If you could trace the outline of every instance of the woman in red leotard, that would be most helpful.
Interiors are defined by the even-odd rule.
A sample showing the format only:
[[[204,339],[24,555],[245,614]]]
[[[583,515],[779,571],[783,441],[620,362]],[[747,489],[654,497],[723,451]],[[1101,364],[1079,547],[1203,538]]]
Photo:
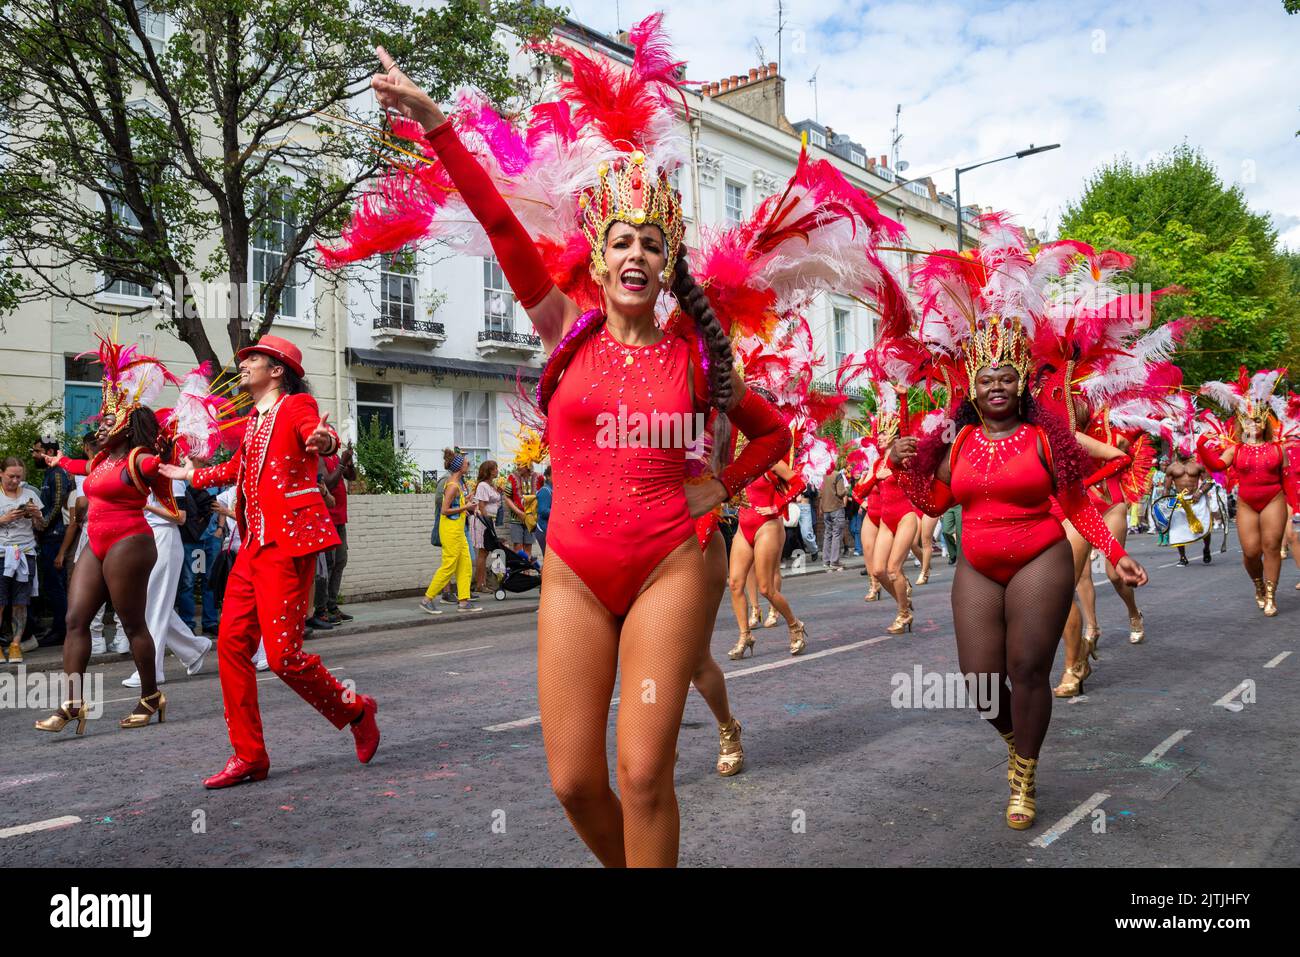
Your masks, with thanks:
[[[1235,414],[1232,429],[1217,428],[1218,437],[1202,436],[1196,446],[1201,459],[1212,471],[1228,471],[1230,482],[1237,483],[1238,503],[1236,522],[1243,564],[1254,584],[1257,606],[1269,617],[1277,616],[1276,591],[1281,569],[1281,547],[1287,524],[1288,457],[1296,453],[1278,439],[1278,420],[1269,400],[1285,369],[1260,372],[1249,378],[1243,366],[1236,383],[1210,382],[1202,384],[1201,393],[1230,408]]]
[[[1031,825],[1036,813],[1034,780],[1039,752],[1050,718],[1052,696],[1048,674],[1071,602],[1074,565],[1064,530],[1050,512],[1054,495],[1078,531],[1107,555],[1128,583],[1145,584],[1146,572],[1122,550],[1084,494],[1081,482],[1087,459],[1066,428],[1019,391],[1021,371],[995,359],[976,373],[972,399],[964,402],[954,418],[958,431],[951,446],[935,433],[919,451],[916,438],[902,437],[895,444],[890,460],[908,463],[903,475],[906,490],[928,514],[939,515],[955,502],[963,508],[962,556],[954,579],[952,604],[961,670],[992,681],[994,700],[978,703],[1009,745],[1011,796],[1006,823],[1018,830]],[[1010,677],[1010,691],[1002,687],[1003,676]]]
[[[732,543],[729,574],[732,605],[740,631],[737,643],[727,654],[733,660],[743,658],[747,650],[753,655],[755,640],[749,627],[745,584],[752,570],[757,578],[759,591],[773,609],[785,618],[789,632],[791,655],[798,655],[806,646],[806,630],[803,622],[795,617],[787,600],[780,590],[779,568],[785,540],[784,516],[787,506],[804,488],[802,479],[783,461],[775,464],[768,472],[754,480],[746,489],[747,504],[740,509],[738,533]]]
[[[881,589],[880,581],[874,575],[871,568],[875,542],[878,535],[881,518],[880,490],[876,476],[876,461],[854,486],[853,495],[863,509],[863,519],[861,535],[864,564],[863,575],[870,577],[870,587],[863,601],[870,602],[879,600]]]
[[[675,746],[689,686],[705,642],[707,572],[692,520],[716,507],[781,458],[791,441],[779,414],[735,376],[729,341],[707,298],[678,257],[684,230],[680,206],[662,169],[655,171],[639,148],[601,166],[581,194],[579,220],[590,245],[590,268],[605,308],[584,312],[556,286],[531,239],[433,100],[404,76],[381,48],[385,72],[372,83],[381,105],[419,123],[456,191],[488,235],[507,279],[551,354],[537,391],[547,427],[556,496],[550,520],[539,625],[538,682],[543,735],[553,788],[583,841],[605,865],[675,865],[678,851],[678,811],[672,781]],[[685,446],[646,440],[646,422],[691,422],[713,405],[751,440],[739,458],[707,483],[687,484]],[[655,302],[668,290],[697,327],[690,337],[664,333],[655,322]],[[624,683],[618,713],[617,797],[610,787],[605,730],[617,671]]]
[[[140,369],[152,361],[125,354],[113,343],[106,343],[100,357],[105,366],[104,402],[97,434],[99,451],[90,462],[46,455],[47,465],[60,465],[71,474],[86,476],[84,490],[89,502],[88,518],[89,548],[76,565],[68,590],[67,634],[63,651],[63,670],[69,693],[57,711],[34,726],[39,730],[57,732],[76,720],[78,734],[84,733],[87,712],[84,697],[84,677],[90,654],[90,622],[98,610],[109,599],[126,634],[141,683],[141,696],[133,712],[119,723],[122,728],[143,728],[156,712],[160,723],[165,719],[166,697],[156,688],[155,647],[145,621],[147,583],[157,556],[154,539],[143,510],[152,491],[171,513],[177,514],[170,481],[158,475],[159,428],[153,411],[138,401]],[[129,385],[118,382],[117,375],[131,368],[135,378]],[[153,377],[160,390],[165,373],[159,364]]]
[[[885,630],[892,635],[911,631],[913,620],[912,585],[903,571],[904,562],[915,541],[919,527],[920,512],[911,502],[899,484],[898,476],[885,457],[877,464],[876,477],[880,491],[881,515],[871,558],[872,574],[897,603],[897,616]],[[883,410],[877,412],[878,427],[882,442],[887,449],[900,429],[898,413]],[[895,387],[887,384],[883,388],[890,391]]]

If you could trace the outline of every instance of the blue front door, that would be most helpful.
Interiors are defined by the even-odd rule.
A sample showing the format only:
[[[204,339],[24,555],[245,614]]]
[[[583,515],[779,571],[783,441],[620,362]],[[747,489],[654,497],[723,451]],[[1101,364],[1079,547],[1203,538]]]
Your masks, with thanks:
[[[94,426],[93,420],[97,418],[100,410],[102,394],[100,386],[83,384],[65,384],[65,429],[68,435],[78,439]]]

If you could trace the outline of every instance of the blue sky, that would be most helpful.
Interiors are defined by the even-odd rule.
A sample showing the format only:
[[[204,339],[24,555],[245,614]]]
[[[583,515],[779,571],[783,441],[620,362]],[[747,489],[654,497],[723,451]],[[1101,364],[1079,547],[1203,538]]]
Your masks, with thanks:
[[[1271,215],[1285,245],[1300,251],[1300,91],[1300,16],[1286,16],[1280,0],[1081,0],[886,2],[855,0],[785,0],[787,25],[781,59],[787,81],[787,112],[793,121],[814,115],[811,75],[816,71],[820,120],[864,144],[872,155],[889,154],[895,104],[902,103],[902,158],[910,163],[909,175],[933,174],[941,189],[952,190],[954,167],[1014,152],[1031,144],[1062,143],[1059,150],[963,175],[963,200],[1012,211],[1023,225],[1053,234],[1063,206],[1078,195],[1090,171],[1121,154],[1143,162],[1185,141],[1204,150],[1225,181],[1241,186],[1251,207]],[[654,10],[663,10],[677,51],[693,80],[715,80],[759,64],[758,43],[769,60],[776,60],[776,0],[567,0],[573,17],[596,29],[626,28]]]

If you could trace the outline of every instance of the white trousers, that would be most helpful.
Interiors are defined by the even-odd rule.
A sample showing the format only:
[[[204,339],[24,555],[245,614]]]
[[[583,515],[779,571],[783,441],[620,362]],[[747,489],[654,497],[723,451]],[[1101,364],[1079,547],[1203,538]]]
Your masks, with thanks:
[[[156,648],[156,681],[164,680],[164,657],[168,647],[181,663],[189,665],[211,647],[211,640],[195,635],[174,610],[174,605],[184,557],[184,548],[177,525],[153,526],[157,558],[149,578],[146,605],[146,624]]]

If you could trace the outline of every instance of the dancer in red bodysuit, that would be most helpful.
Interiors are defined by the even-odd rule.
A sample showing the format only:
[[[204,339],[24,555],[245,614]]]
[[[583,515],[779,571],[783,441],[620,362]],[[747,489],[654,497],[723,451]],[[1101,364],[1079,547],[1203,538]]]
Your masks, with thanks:
[[[876,472],[880,461],[880,453],[872,440],[869,464],[854,487],[852,494],[863,510],[863,519],[861,535],[864,568],[861,574],[870,578],[869,589],[863,600],[869,602],[879,601],[881,590],[880,581],[872,573],[872,557],[882,518],[881,496]],[[864,439],[864,451],[868,448]]]
[[[1196,447],[1201,459],[1211,471],[1228,471],[1230,481],[1238,484],[1237,528],[1243,564],[1255,585],[1256,603],[1269,618],[1278,614],[1276,593],[1281,567],[1281,548],[1287,525],[1287,492],[1295,488],[1289,480],[1289,458],[1298,451],[1282,441],[1278,421],[1285,413],[1285,400],[1272,394],[1286,370],[1261,371],[1250,377],[1243,366],[1235,383],[1205,382],[1199,392],[1235,414],[1232,426],[1225,429],[1207,410],[1201,417],[1212,426],[1213,434],[1202,436]]]
[[[733,660],[743,658],[747,650],[753,655],[755,641],[748,623],[745,583],[752,569],[757,577],[759,591],[775,611],[785,618],[789,631],[791,656],[799,654],[806,648],[806,631],[804,623],[796,618],[787,600],[780,590],[779,570],[785,535],[783,519],[787,506],[804,490],[804,483],[787,462],[781,461],[746,487],[747,504],[740,509],[738,534],[732,542],[729,573],[732,605],[740,631],[737,643],[727,654]]]
[[[380,741],[374,698],[347,690],[322,664],[319,656],[302,653],[302,643],[317,553],[339,543],[337,532],[325,508],[317,478],[318,456],[338,449],[337,435],[320,414],[304,380],[300,349],[291,342],[275,335],[265,335],[255,344],[239,351],[240,384],[254,404],[240,445],[229,462],[205,468],[161,467],[165,477],[191,482],[196,488],[235,485],[235,509],[242,543],[224,594],[218,649],[223,702],[233,754],[221,771],[204,780],[205,788],[218,789],[267,778],[270,764],[262,732],[254,658],[260,644],[264,644],[269,668],[338,728],[351,727],[359,761],[369,763]]]
[[[962,555],[954,579],[952,605],[960,665],[992,694],[977,694],[977,706],[1008,743],[1010,796],[1005,820],[1014,830],[1030,827],[1036,815],[1036,766],[1051,714],[1050,668],[1071,601],[1074,573],[1070,549],[1060,522],[1050,514],[1053,495],[1078,530],[1109,557],[1128,583],[1144,584],[1146,572],[1120,548],[1083,491],[1082,480],[1090,470],[1086,456],[1063,421],[1032,400],[1034,366],[1026,326],[1031,327],[1041,300],[1014,278],[1028,273],[1031,263],[1022,234],[995,217],[982,217],[981,228],[987,248],[973,253],[936,252],[916,271],[927,321],[925,339],[956,401],[949,416],[956,431],[938,429],[921,439],[900,436],[889,455],[911,500],[929,514],[938,516],[955,501],[963,507]],[[880,338],[916,340],[907,320],[886,315]]]
[[[112,341],[101,340],[99,360],[104,369],[103,396],[97,439],[99,451],[91,461],[46,456],[47,465],[60,465],[73,475],[87,476],[84,488],[88,501],[89,552],[77,562],[69,587],[67,631],[63,654],[64,679],[68,686],[67,696],[55,713],[35,725],[38,730],[57,732],[76,720],[78,735],[85,731],[84,675],[90,656],[89,624],[97,611],[109,599],[130,642],[131,654],[141,678],[141,696],[133,712],[119,722],[122,728],[143,728],[156,713],[161,724],[166,718],[166,697],[156,688],[155,649],[145,618],[148,579],[156,559],[155,540],[142,512],[151,492],[172,514],[177,514],[170,481],[160,479],[158,423],[147,403],[158,396],[166,382],[175,380],[158,361]]]
[[[875,473],[880,499],[880,520],[870,561],[872,575],[897,602],[897,616],[885,630],[891,634],[910,632],[913,624],[912,585],[902,569],[918,533],[920,514],[899,485],[898,476],[886,458],[882,458],[877,464]],[[907,431],[901,427],[900,404],[907,401],[905,391],[900,395],[892,383],[884,382],[878,386],[877,424],[881,446],[888,449],[896,436]]]

